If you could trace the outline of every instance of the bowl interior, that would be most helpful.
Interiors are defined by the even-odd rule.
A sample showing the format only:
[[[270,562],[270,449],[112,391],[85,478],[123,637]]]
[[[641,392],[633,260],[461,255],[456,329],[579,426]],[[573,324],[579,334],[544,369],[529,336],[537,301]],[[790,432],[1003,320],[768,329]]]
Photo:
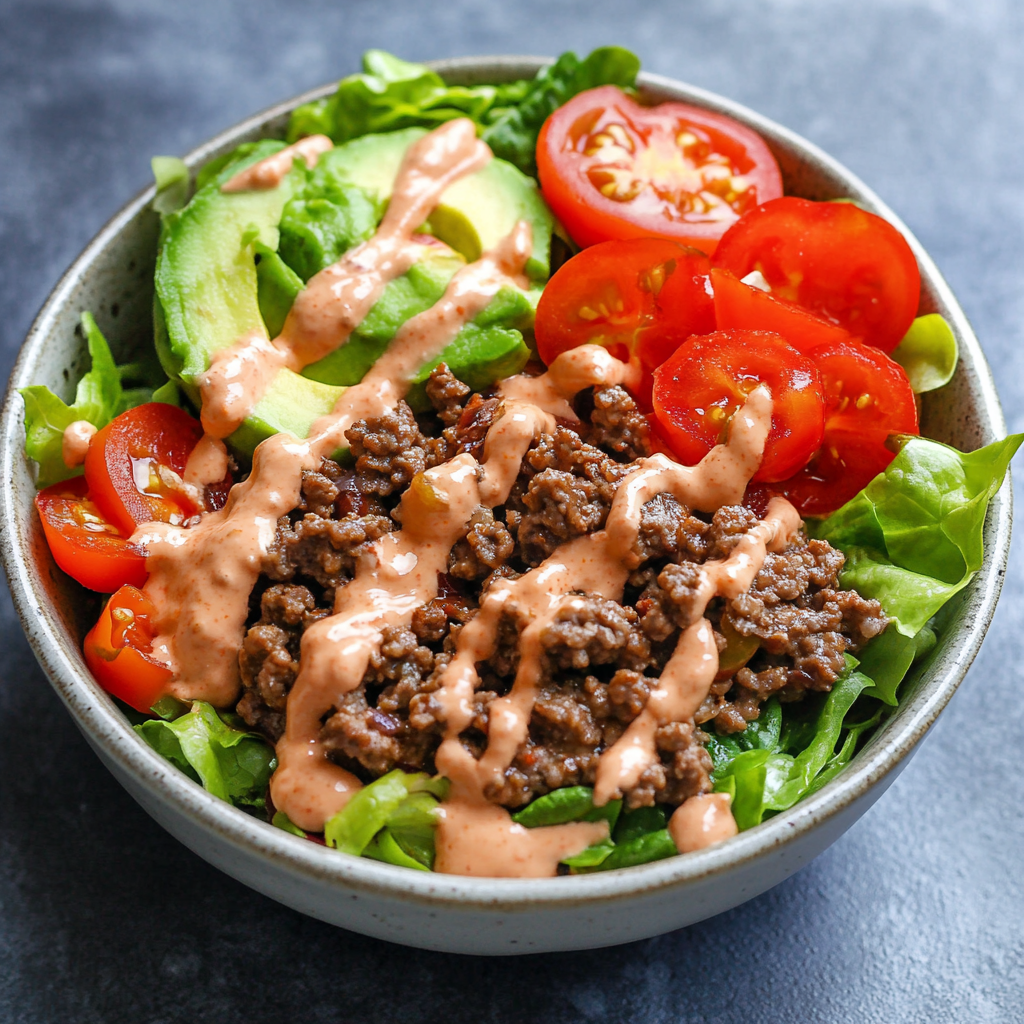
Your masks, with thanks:
[[[87,671],[79,651],[82,637],[97,616],[100,601],[55,568],[33,509],[34,483],[23,449],[22,403],[15,390],[30,383],[45,384],[67,399],[89,363],[85,343],[76,329],[79,312],[92,310],[119,360],[151,345],[154,260],[159,226],[147,189],[109,223],[61,280],[34,324],[11,377],[2,422],[3,513],[6,527],[0,540],[11,588],[29,638],[46,672],[89,739],[151,787],[162,786],[161,798],[187,803],[202,820],[238,842],[259,841],[300,869],[429,896],[435,889],[417,873],[347,857],[293,839],[208,796],[184,776],[174,772],[140,740]],[[985,534],[987,557],[984,569],[948,608],[938,645],[905,683],[901,705],[842,774],[813,797],[721,847],[621,872],[554,880],[541,888],[530,882],[529,900],[573,900],[606,891],[612,882],[619,892],[683,880],[710,870],[723,870],[843,809],[906,758],[955,690],[979,648],[998,596],[1009,545],[1010,495],[1008,484],[992,502]],[[906,234],[923,270],[921,312],[939,312],[951,323],[962,355],[954,380],[944,389],[923,396],[922,433],[970,451],[1006,433],[991,374],[972,329],[931,259],[893,213],[855,177],[807,141],[755,113],[712,94],[655,75],[641,75],[642,96],[651,101],[678,99],[726,113],[760,132],[780,162],[787,192],[815,199],[850,197],[891,220]],[[289,112],[297,104],[329,93],[332,87],[323,87],[269,110],[223,133],[186,157],[191,169],[251,138],[283,135]],[[543,62],[541,58],[458,59],[434,65],[450,82],[467,84],[532,76]],[[459,879],[445,886],[447,896],[462,899],[527,898],[525,882]]]

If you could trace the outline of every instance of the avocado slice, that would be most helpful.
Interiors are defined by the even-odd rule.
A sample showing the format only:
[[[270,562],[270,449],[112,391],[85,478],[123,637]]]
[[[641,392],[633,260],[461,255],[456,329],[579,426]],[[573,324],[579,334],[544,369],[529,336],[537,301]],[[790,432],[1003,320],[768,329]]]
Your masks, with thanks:
[[[161,249],[157,259],[154,322],[157,351],[167,375],[180,378],[192,401],[199,404],[195,378],[207,368],[212,354],[253,330],[268,334],[260,307],[254,247],[272,254],[278,245],[278,226],[283,208],[304,171],[290,173],[277,190],[223,194],[219,186],[234,173],[282,148],[282,142],[266,140],[249,149],[241,158],[227,163],[198,191],[187,207],[164,218]],[[236,449],[249,454],[261,439],[283,430],[305,438],[312,421],[330,411],[343,390],[282,369],[251,415],[229,441]]]
[[[533,253],[525,269],[531,280],[546,280],[550,272],[550,248],[556,222],[532,179],[504,160],[494,158],[481,171],[460,179],[447,189],[423,230],[444,241],[471,262],[495,246],[510,233],[520,219],[528,220],[533,230]],[[335,148],[322,157],[317,165],[383,200],[388,199],[403,156],[409,145],[427,133],[423,128],[410,128],[388,133],[363,136]]]

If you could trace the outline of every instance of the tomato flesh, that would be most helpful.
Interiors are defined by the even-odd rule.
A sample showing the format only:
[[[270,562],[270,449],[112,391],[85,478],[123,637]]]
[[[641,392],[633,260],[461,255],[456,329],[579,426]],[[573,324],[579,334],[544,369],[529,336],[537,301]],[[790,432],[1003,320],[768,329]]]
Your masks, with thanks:
[[[852,340],[816,350],[814,355],[822,380],[826,404],[823,441],[820,449],[805,468],[777,488],[805,515],[826,515],[843,505],[889,465],[896,454],[885,444],[891,434],[918,434],[919,426],[915,397],[906,374],[902,367],[876,348]]]
[[[105,517],[88,493],[88,484],[82,476],[51,486],[37,493],[35,501],[49,548],[58,566],[87,588],[105,593],[111,593],[127,582],[141,587],[147,576],[144,554]]]
[[[718,329],[742,329],[765,330],[778,334],[801,353],[808,354],[821,345],[849,340],[853,337],[843,328],[824,319],[797,305],[777,298],[745,283],[726,270],[713,268],[710,275],[714,296],[715,317]]]
[[[715,253],[715,264],[741,279],[755,270],[761,273],[771,288],[773,296],[798,305],[843,328],[856,337],[889,353],[900,342],[916,316],[920,297],[920,274],[912,249],[899,231],[884,219],[847,203],[815,202],[795,197],[783,197],[767,202],[744,215],[723,236]]]
[[[653,408],[660,430],[681,462],[693,466],[726,437],[731,418],[758,384],[767,384],[773,399],[772,422],[760,467],[753,480],[766,482],[783,481],[807,463],[822,441],[824,409],[819,374],[813,362],[790,346],[780,336],[768,332],[733,330],[689,338],[654,374]]]
[[[108,692],[141,712],[147,713],[164,693],[164,689],[172,674],[170,669],[150,656],[155,631],[151,621],[157,612],[151,601],[134,586],[127,585],[120,588],[111,598],[93,629],[86,636],[83,646],[85,661],[101,686]]]
[[[639,238],[596,244],[573,257],[556,272],[543,291],[536,313],[535,330],[539,356],[548,365],[561,353],[582,344],[601,344],[625,362],[637,357],[650,380],[650,375],[689,335],[707,333],[714,329],[714,309],[708,283],[711,262],[704,253],[667,239]]]
[[[653,236],[670,238],[712,254],[719,238],[744,212],[783,194],[777,162],[759,135],[729,117],[673,101],[646,108],[612,85],[583,91],[554,112],[545,123],[538,138],[537,163],[543,195],[575,241],[583,247],[612,239]]]
[[[200,510],[180,487],[190,453],[203,435],[201,424],[178,407],[160,403],[148,403],[129,410],[117,417],[95,435],[90,443],[85,462],[85,474],[92,498],[108,520],[129,536],[139,524],[156,521],[180,524]]]

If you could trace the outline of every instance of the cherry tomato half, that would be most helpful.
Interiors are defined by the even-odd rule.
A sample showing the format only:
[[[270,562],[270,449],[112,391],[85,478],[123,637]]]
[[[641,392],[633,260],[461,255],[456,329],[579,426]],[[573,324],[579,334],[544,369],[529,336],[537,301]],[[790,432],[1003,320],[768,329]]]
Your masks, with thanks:
[[[772,424],[760,467],[753,480],[769,482],[785,480],[805,464],[821,444],[823,429],[823,402],[819,375],[814,363],[785,342],[780,336],[768,332],[733,330],[689,338],[654,374],[653,408],[661,431],[682,463],[694,465],[726,437],[727,426],[750,392],[761,383],[767,385],[773,398]]]
[[[920,296],[920,274],[913,252],[899,231],[885,220],[848,203],[816,202],[794,197],[784,197],[767,202],[742,217],[724,234],[715,253],[715,264],[741,278],[758,269],[771,287],[773,296],[797,304],[842,327],[860,339],[889,353],[901,341],[916,315]]]
[[[708,282],[711,262],[704,253],[663,238],[638,238],[596,244],[573,257],[556,272],[543,291],[536,313],[535,330],[539,356],[548,366],[560,353],[585,343],[601,344],[625,362],[635,355],[649,374],[691,335],[708,333],[714,329],[714,309]]]
[[[93,629],[86,636],[82,647],[86,662],[103,689],[141,712],[148,712],[163,694],[164,688],[172,672],[150,656],[155,631],[150,623],[156,611],[151,601],[135,586],[122,586],[111,598]]]
[[[826,405],[823,441],[820,449],[805,468],[775,489],[787,497],[802,514],[825,515],[840,507],[887,467],[896,454],[885,445],[890,434],[917,434],[919,430],[917,409],[911,385],[902,367],[876,348],[852,340],[815,350],[814,359],[821,375]]]
[[[537,144],[538,172],[544,197],[576,242],[585,247],[605,240],[649,236],[667,237],[712,254],[720,237],[744,212],[782,194],[781,174],[775,159],[758,134],[726,116],[672,101],[649,107],[642,106],[614,85],[584,91],[556,110],[543,125]]]
[[[37,493],[35,501],[50,550],[59,567],[87,588],[109,594],[127,582],[141,587],[147,576],[144,553],[130,543],[117,527],[107,520],[88,494],[88,484],[82,476],[53,485]]]
[[[714,296],[715,317],[718,329],[746,329],[771,331],[778,334],[801,353],[808,354],[821,345],[849,340],[853,337],[844,329],[794,304],[783,300],[744,283],[728,271],[715,267],[710,275]]]
[[[201,424],[178,407],[160,403],[147,403],[122,413],[96,434],[91,440],[85,461],[85,474],[91,495],[107,519],[129,536],[139,524],[154,521],[180,523],[199,511],[180,486],[189,455],[204,433]]]

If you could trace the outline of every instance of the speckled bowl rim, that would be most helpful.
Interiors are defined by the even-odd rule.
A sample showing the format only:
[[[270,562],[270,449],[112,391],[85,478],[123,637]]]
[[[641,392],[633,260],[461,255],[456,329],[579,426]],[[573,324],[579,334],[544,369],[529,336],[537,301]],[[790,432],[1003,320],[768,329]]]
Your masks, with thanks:
[[[53,686],[91,742],[160,803],[176,807],[229,846],[256,852],[298,876],[335,883],[346,891],[416,902],[439,910],[445,906],[507,912],[612,903],[659,891],[681,893],[689,882],[727,873],[795,840],[840,814],[893,772],[908,757],[952,696],[980,648],[1001,588],[1009,549],[1012,498],[1008,480],[991,505],[986,531],[986,561],[969,588],[970,621],[912,694],[845,771],[816,794],[766,822],[714,848],[629,869],[579,876],[537,880],[470,878],[415,872],[338,852],[288,835],[211,796],[155,753],[137,734],[87,672],[79,651],[63,641],[63,625],[42,586],[31,548],[16,541],[19,530],[0,531],[0,548],[14,601],[33,649]],[[968,321],[927,253],[892,211],[855,176],[814,145],[759,114],[708,91],[645,72],[638,80],[642,88],[726,113],[801,153],[804,159],[846,181],[848,192],[894,223],[905,234],[960,340],[962,355],[972,364],[982,401],[976,412],[987,439],[1005,436],[1005,425],[992,375]],[[16,460],[24,459],[22,406],[17,389],[30,383],[35,360],[60,308],[72,299],[79,279],[108,244],[154,196],[149,187],[108,222],[58,283],[30,330],[11,375],[0,426],[0,479],[12,480]],[[271,107],[218,135],[185,157],[192,169],[243,140],[258,137],[268,123],[280,123],[296,105],[330,94],[335,82]],[[551,58],[506,56],[437,61],[431,66],[458,81],[498,81],[532,74]],[[10,487],[3,487],[0,502],[4,522],[13,524],[19,513]]]

